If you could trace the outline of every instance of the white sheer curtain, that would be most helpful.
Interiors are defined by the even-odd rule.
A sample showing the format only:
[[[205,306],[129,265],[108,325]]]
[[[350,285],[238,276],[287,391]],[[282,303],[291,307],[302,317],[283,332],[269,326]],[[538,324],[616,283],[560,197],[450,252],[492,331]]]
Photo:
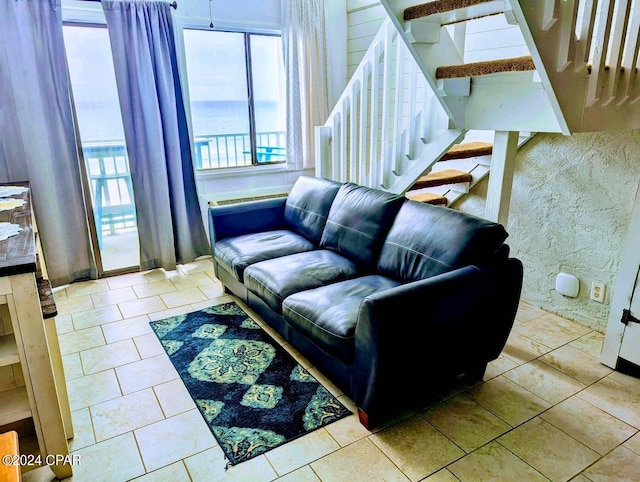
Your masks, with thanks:
[[[132,178],[140,243],[141,269],[161,267],[168,270],[175,269],[176,263],[187,263],[202,255],[211,254],[198,201],[189,138],[177,63],[173,23],[169,3],[163,0],[102,0],[114,59],[114,65]]]
[[[81,185],[81,177],[73,125],[62,28],[60,0],[0,0],[0,182],[29,181],[32,189],[32,198],[42,241],[50,281],[55,286],[81,279],[96,278],[97,272],[90,241],[86,210]]]
[[[330,111],[328,96],[327,55],[325,20],[325,0],[281,0],[281,20],[287,95],[287,157],[292,169],[305,169],[314,167],[314,130],[316,126],[323,125]]]

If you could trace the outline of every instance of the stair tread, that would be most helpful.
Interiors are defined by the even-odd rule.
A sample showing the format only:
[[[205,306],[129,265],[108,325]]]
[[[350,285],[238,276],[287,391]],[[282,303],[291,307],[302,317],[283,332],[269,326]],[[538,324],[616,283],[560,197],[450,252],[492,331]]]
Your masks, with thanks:
[[[426,17],[438,14],[450,12],[486,3],[492,3],[496,0],[438,0],[409,7],[404,10],[404,20],[408,21]]]
[[[425,192],[425,193],[410,194],[406,195],[407,198],[414,201],[420,202],[437,205],[446,205],[448,201],[446,197],[437,194]]]
[[[452,147],[441,157],[440,161],[444,161],[458,159],[463,159],[480,156],[491,155],[493,146],[491,143],[477,141],[465,143],[457,144]]]
[[[520,57],[494,60],[455,65],[443,66],[438,67],[436,71],[436,79],[472,77],[504,72],[520,72],[536,70],[535,65],[531,56],[524,56]]]
[[[419,178],[414,184],[412,188],[416,189],[439,186],[449,184],[469,182],[473,181],[470,173],[453,169],[444,169],[446,170],[432,171],[426,175]]]

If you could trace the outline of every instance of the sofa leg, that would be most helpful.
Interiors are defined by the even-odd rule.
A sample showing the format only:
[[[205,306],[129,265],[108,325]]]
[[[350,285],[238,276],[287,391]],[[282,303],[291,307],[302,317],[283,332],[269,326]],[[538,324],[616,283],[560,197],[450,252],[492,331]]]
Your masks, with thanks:
[[[369,418],[367,413],[365,412],[360,408],[358,408],[358,415],[360,423],[366,428],[369,429]]]
[[[481,363],[481,364],[470,367],[464,373],[463,377],[466,382],[471,382],[482,381],[487,367],[487,363]]]

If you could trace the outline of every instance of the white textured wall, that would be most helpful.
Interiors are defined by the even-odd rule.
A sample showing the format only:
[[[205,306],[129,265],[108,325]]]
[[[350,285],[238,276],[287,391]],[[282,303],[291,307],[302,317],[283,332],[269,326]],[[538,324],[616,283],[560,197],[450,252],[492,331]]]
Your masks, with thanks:
[[[523,298],[538,306],[603,332],[606,328],[613,287],[620,264],[634,197],[640,174],[640,130],[581,133],[568,136],[557,134],[538,134],[518,152],[509,219],[507,227],[512,254],[522,260],[525,273],[523,291]],[[566,298],[555,291],[555,276],[562,271],[575,275],[580,279],[580,290],[577,298]],[[473,193],[456,205],[458,209],[480,215],[484,213],[486,181],[475,188]],[[593,279],[605,282],[607,286],[605,303],[601,304],[589,299],[590,286]]]

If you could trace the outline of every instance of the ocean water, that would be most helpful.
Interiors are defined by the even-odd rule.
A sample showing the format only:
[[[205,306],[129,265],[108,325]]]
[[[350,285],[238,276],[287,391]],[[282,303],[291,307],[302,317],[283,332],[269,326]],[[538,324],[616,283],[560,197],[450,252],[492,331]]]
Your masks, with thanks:
[[[194,137],[219,134],[243,134],[249,132],[248,111],[248,106],[246,102],[239,101],[201,101],[192,103],[191,107],[192,125]],[[255,106],[256,132],[285,131],[285,121],[284,112],[279,112],[277,101],[256,101]]]
[[[226,134],[247,134],[249,130],[247,102],[239,101],[198,101],[192,103],[191,110],[193,137]],[[119,105],[112,103],[77,103],[76,107],[82,143],[92,143],[122,141],[124,137]],[[277,101],[256,101],[255,110],[256,132],[285,131],[285,121],[284,112],[279,111]]]

